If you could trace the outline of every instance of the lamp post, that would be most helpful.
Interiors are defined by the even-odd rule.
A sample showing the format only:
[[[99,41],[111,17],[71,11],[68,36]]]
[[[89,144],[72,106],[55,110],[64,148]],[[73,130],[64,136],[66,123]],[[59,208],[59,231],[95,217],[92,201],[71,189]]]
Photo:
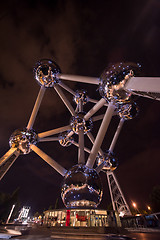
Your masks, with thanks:
[[[132,204],[135,209],[136,210],[139,215],[140,213],[140,212],[138,208],[136,203],[134,201]]]

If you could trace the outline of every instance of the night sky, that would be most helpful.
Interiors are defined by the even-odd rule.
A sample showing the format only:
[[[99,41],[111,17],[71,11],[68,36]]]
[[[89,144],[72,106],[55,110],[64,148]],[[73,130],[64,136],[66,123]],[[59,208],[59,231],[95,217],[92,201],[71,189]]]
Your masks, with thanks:
[[[142,76],[160,76],[160,0],[136,0],[120,1],[116,0],[60,1],[41,1],[10,1],[6,0],[1,3],[0,12],[0,112],[0,153],[2,157],[9,148],[8,139],[14,130],[25,127],[28,122],[33,106],[39,90],[39,86],[33,76],[33,68],[38,59],[48,58],[54,60],[60,67],[63,73],[99,77],[105,68],[111,63],[124,62],[138,62],[142,64]],[[130,121],[126,121],[122,130],[114,151],[119,161],[119,166],[115,172],[123,192],[129,204],[134,201],[144,209],[149,202],[149,196],[154,186],[160,184],[160,158],[160,102],[140,97],[136,101],[140,109],[138,117]],[[28,155],[21,155],[4,177],[0,183],[0,191],[11,193],[19,186],[21,204],[31,206],[33,212],[45,210],[51,205],[55,206],[56,198],[59,197],[59,206],[64,207],[60,197],[60,186],[63,178],[33,152]],[[67,125],[70,119],[70,114],[54,90],[49,88],[46,92],[35,123],[34,128],[37,132],[41,132]],[[68,169],[77,162],[77,149],[74,145],[64,149],[57,141],[48,143],[38,143],[39,147],[54,159]],[[108,149],[120,119],[115,115],[108,130],[102,146],[103,151]],[[96,86],[91,86],[87,84],[72,83],[66,81],[65,83],[75,90],[80,89],[87,89],[90,97],[100,99],[100,95],[96,91]],[[110,201],[108,194],[108,189],[104,173],[101,173],[104,189],[104,197],[100,207],[106,208]],[[100,122],[95,125],[95,131],[98,130]],[[67,95],[74,106],[71,95]],[[92,103],[88,108],[93,107]]]

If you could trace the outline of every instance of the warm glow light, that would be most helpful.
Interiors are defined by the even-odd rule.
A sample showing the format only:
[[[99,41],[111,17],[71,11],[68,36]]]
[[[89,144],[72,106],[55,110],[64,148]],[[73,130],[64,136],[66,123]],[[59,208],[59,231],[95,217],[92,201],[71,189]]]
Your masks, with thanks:
[[[132,204],[135,209],[137,206],[135,202],[132,203],[134,204]]]
[[[147,206],[148,210],[151,210],[151,207],[149,206]]]

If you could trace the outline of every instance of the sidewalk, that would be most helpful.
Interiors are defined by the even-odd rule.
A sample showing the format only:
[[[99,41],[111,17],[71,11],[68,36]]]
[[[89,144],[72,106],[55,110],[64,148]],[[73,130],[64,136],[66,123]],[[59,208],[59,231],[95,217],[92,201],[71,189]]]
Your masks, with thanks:
[[[147,233],[152,232],[150,233],[156,232],[160,232],[160,228],[126,228],[125,229],[129,231],[127,232],[132,232],[143,233]]]

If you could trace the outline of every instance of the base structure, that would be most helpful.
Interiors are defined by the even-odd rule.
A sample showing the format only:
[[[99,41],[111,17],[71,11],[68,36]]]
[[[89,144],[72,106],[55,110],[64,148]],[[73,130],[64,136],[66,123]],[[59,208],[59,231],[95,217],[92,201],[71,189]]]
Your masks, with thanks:
[[[128,205],[123,194],[119,184],[113,172],[114,171],[108,171],[106,172],[108,183],[112,204],[113,210],[118,212],[119,214],[119,216],[123,217],[125,215],[132,215]]]
[[[121,223],[118,212],[114,211],[103,210],[97,209],[57,209],[53,210],[48,210],[44,212],[44,215],[43,224],[48,226],[49,227],[86,227],[90,228],[90,227],[94,228],[105,227],[121,227]]]

